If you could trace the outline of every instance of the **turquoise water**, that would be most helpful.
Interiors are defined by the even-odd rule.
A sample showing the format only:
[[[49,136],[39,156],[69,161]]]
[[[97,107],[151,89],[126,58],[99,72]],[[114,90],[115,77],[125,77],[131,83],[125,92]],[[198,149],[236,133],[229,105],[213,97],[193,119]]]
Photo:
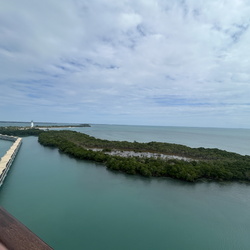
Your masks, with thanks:
[[[2,140],[0,138],[0,158],[6,153],[13,143],[12,141]]]
[[[138,126],[107,125],[93,125],[89,128],[71,128],[74,130],[85,133],[100,138],[111,140],[120,140],[144,142],[155,141],[182,144],[192,147],[220,148],[221,149],[234,152],[245,155],[250,155],[250,129],[234,129],[212,128],[200,128],[184,127]]]
[[[104,166],[90,162],[76,160],[59,153],[56,149],[45,148],[38,144],[36,137],[26,137],[4,184],[0,190],[0,204],[48,243],[56,249],[119,249],[123,250],[168,249],[249,249],[250,245],[250,186],[245,184],[231,183],[227,184],[209,183],[191,184],[165,178],[150,179],[109,172]],[[153,139],[163,141],[174,132],[176,140],[181,141],[182,137],[186,142],[193,132],[193,144],[205,143],[205,138],[209,138],[206,144],[210,144],[211,137],[217,138],[218,130],[208,131],[204,135],[205,130],[186,129],[171,128],[172,132],[168,132],[163,128],[162,137],[157,127],[154,135],[152,135],[153,128],[121,126],[105,126],[97,125],[90,128],[82,128],[87,133],[110,139],[130,140],[145,141]],[[249,131],[241,130],[230,136],[235,138],[242,133],[241,146],[234,145],[236,150],[247,153],[248,147],[242,147]],[[225,130],[221,137],[226,137]],[[218,143],[210,146],[215,148]],[[228,134],[233,134],[230,130]]]

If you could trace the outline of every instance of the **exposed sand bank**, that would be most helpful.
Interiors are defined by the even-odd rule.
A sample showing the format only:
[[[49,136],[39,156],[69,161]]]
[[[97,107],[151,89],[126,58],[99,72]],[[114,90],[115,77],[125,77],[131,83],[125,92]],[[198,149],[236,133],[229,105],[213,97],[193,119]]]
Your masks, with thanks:
[[[188,161],[193,161],[194,159],[179,156],[162,154],[160,153],[142,152],[127,151],[113,150],[111,152],[107,152],[102,149],[96,148],[92,148],[89,150],[98,151],[102,151],[106,154],[114,156],[129,157],[139,157],[144,158],[142,157],[149,158],[153,158],[170,159],[174,159]]]

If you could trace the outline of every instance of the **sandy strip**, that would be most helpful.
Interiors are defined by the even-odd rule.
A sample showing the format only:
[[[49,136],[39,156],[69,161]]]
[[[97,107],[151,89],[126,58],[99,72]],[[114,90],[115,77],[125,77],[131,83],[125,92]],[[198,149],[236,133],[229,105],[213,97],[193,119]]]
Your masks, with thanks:
[[[178,156],[172,155],[168,155],[159,153],[141,152],[127,151],[113,150],[110,152],[106,152],[104,151],[103,153],[114,156],[129,157],[139,157],[144,158],[142,157],[149,158],[153,158],[170,159],[174,159],[187,161],[191,161],[195,160],[190,158]],[[95,148],[89,148],[89,150],[98,151],[103,151],[103,149]]]

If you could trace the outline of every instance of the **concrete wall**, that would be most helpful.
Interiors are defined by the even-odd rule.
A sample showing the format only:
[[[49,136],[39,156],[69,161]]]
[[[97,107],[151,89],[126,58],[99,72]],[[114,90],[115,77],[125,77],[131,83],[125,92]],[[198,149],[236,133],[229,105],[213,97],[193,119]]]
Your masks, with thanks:
[[[15,141],[16,141],[18,137],[11,136],[5,135],[0,134],[0,139],[4,140]]]

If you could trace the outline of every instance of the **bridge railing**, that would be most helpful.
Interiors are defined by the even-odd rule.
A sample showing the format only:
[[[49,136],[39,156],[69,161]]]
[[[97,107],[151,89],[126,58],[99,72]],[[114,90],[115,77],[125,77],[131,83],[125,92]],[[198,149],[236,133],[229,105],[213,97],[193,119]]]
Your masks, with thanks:
[[[4,209],[0,206],[0,250],[2,249],[21,250],[51,250],[52,248],[42,240],[25,226],[10,214]]]

